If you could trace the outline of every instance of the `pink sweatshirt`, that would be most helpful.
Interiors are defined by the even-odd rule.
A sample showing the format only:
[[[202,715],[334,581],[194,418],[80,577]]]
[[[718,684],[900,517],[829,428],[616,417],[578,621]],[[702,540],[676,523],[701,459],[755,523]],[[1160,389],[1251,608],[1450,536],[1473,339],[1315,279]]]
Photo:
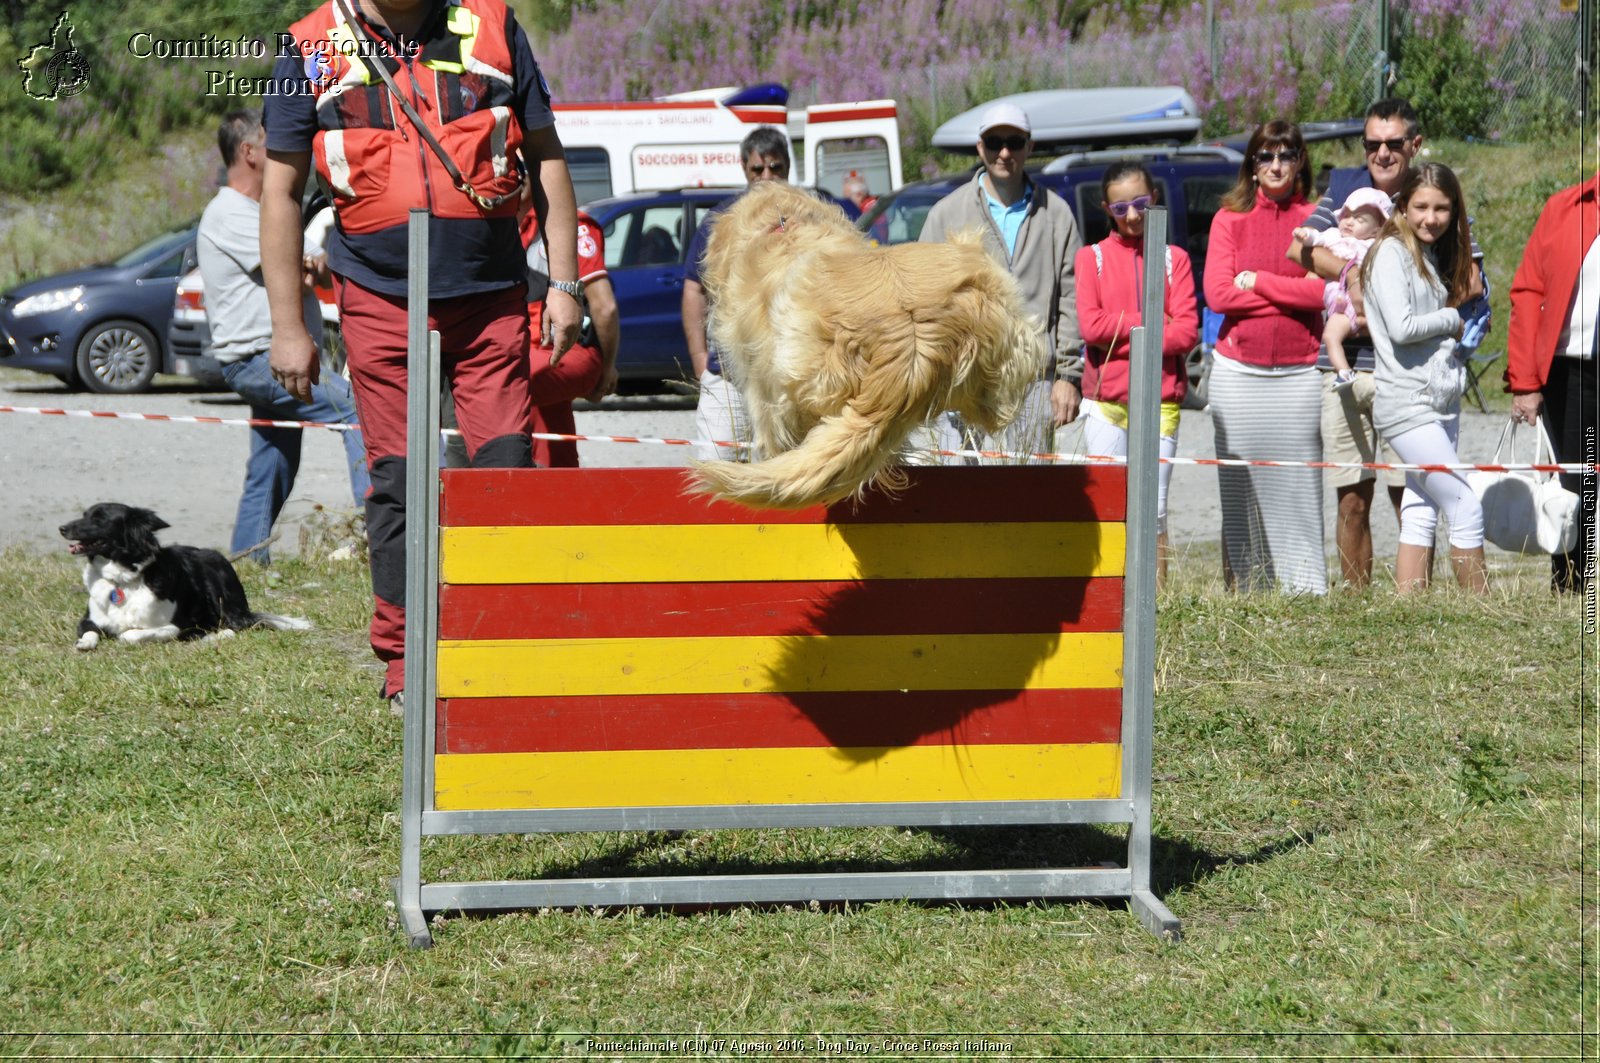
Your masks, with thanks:
[[[1079,249],[1075,263],[1078,326],[1086,347],[1082,394],[1085,399],[1126,404],[1129,398],[1129,331],[1142,324],[1140,277],[1143,259],[1142,239],[1130,240],[1115,231],[1097,245]],[[1186,356],[1198,341],[1198,318],[1190,258],[1182,248],[1171,247],[1171,275],[1167,278],[1162,367],[1162,402],[1181,402],[1187,390]],[[1097,269],[1095,246],[1101,250],[1101,261]]]
[[[1204,276],[1204,291],[1208,307],[1225,315],[1216,350],[1228,357],[1249,365],[1278,368],[1315,364],[1318,355],[1324,282],[1285,257],[1296,229],[1315,209],[1297,194],[1279,203],[1258,191],[1252,210],[1242,213],[1221,209],[1212,222]],[[1257,273],[1254,290],[1244,291],[1233,286],[1236,274],[1249,270]]]

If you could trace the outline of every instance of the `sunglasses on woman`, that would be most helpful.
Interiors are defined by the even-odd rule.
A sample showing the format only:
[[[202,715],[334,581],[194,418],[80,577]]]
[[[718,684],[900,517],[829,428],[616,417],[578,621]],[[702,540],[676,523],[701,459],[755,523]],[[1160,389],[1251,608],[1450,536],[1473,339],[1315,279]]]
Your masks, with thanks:
[[[1280,160],[1288,164],[1292,164],[1300,160],[1301,154],[1297,149],[1290,148],[1277,151],[1260,150],[1255,155],[1255,164],[1259,167],[1269,166]]]
[[[991,152],[998,153],[1004,146],[1014,153],[1019,152],[1024,148],[1028,141],[1027,137],[1019,135],[1013,135],[1008,137],[992,136],[982,137],[985,147]]]
[[[1153,201],[1153,197],[1149,195],[1141,195],[1130,200],[1110,202],[1107,207],[1113,215],[1118,218],[1125,217],[1130,210],[1136,210],[1142,213],[1148,209]]]

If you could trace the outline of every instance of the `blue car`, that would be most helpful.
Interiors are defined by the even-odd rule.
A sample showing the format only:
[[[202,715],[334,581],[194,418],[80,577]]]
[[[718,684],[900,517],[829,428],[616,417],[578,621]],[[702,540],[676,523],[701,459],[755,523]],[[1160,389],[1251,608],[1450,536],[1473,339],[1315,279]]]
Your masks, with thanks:
[[[145,390],[156,373],[175,371],[167,339],[178,279],[196,265],[196,222],[157,236],[109,263],[63,273],[18,285],[0,296],[0,366],[51,374],[72,387],[85,387],[94,392],[126,394]]]
[[[681,304],[688,246],[705,215],[721,202],[741,192],[740,188],[688,188],[675,190],[634,193],[592,201],[582,207],[603,230],[606,268],[618,302],[622,336],[617,368],[621,379],[634,381],[693,380],[682,323]],[[853,205],[836,200],[851,218],[857,215]]]
[[[622,332],[617,370],[623,380],[693,379],[682,323],[681,306],[687,247],[703,217],[714,207],[740,190],[731,188],[695,189],[634,193],[594,201],[582,206],[602,230],[607,271],[617,299]]]

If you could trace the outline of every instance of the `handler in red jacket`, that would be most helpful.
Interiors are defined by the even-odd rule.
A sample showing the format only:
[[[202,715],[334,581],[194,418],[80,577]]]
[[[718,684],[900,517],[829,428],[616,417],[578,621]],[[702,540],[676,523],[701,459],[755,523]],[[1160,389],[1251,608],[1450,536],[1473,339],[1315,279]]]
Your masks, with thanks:
[[[574,197],[545,82],[523,30],[503,0],[329,0],[290,27],[291,44],[278,57],[264,111],[267,156],[261,206],[261,267],[272,310],[271,370],[286,391],[306,402],[319,370],[315,347],[300,316],[302,254],[299,198],[312,165],[332,195],[336,218],[328,243],[355,400],[367,448],[372,487],[366,511],[375,610],[368,639],[385,667],[384,694],[397,709],[404,684],[407,365],[408,216],[413,207],[429,210],[429,328],[439,331],[442,360],[474,467],[526,467],[531,464],[526,269],[517,231],[518,148],[527,160],[551,249],[552,292],[546,309],[555,352],[565,354],[579,327]]]
[[[1558,461],[1595,463],[1597,414],[1596,361],[1597,319],[1600,315],[1600,177],[1599,173],[1585,182],[1558,192],[1548,200],[1532,232],[1511,286],[1506,381],[1513,398],[1513,418],[1531,424],[1542,414],[1548,426]],[[1588,585],[1594,551],[1595,477],[1563,474],[1563,485],[1581,495],[1579,540],[1571,553],[1552,557],[1552,582],[1557,591],[1581,591]]]
[[[1158,201],[1156,187],[1150,173],[1139,163],[1125,162],[1111,164],[1102,178],[1102,207],[1113,222],[1113,232],[1099,243],[1079,250],[1075,262],[1077,323],[1086,348],[1082,390],[1085,446],[1091,454],[1126,457],[1130,368],[1129,330],[1142,324],[1145,212]],[[1187,391],[1186,357],[1198,340],[1196,298],[1190,258],[1182,248],[1169,246],[1162,267],[1165,272],[1165,317],[1163,333],[1160,452],[1163,459],[1176,456],[1181,403]],[[1158,583],[1164,581],[1168,562],[1166,509],[1172,466],[1163,462],[1158,475]]]

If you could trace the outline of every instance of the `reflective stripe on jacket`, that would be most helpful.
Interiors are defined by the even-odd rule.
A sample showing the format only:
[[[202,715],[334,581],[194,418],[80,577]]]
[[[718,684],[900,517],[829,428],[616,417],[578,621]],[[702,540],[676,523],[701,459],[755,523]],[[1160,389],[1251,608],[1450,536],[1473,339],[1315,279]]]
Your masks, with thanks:
[[[439,218],[515,217],[519,176],[516,160],[523,133],[513,109],[514,91],[508,8],[499,0],[449,0],[441,31],[413,54],[395,58],[388,42],[370,28],[360,37],[332,0],[289,28],[301,52],[315,97],[318,129],[312,144],[317,175],[331,195],[342,230],[353,233],[373,232],[404,223],[409,209],[425,207]],[[486,200],[509,197],[496,208],[487,211],[458,189],[431,146],[418,133],[372,65],[380,61],[471,187]]]

